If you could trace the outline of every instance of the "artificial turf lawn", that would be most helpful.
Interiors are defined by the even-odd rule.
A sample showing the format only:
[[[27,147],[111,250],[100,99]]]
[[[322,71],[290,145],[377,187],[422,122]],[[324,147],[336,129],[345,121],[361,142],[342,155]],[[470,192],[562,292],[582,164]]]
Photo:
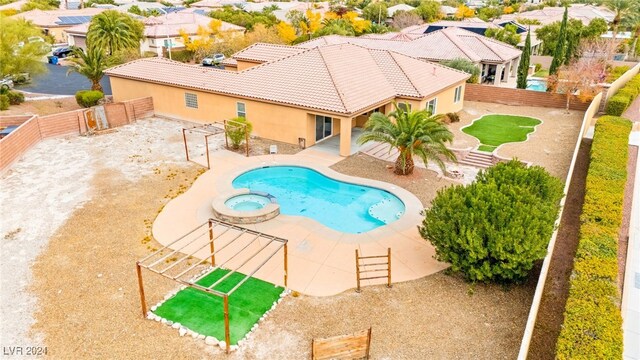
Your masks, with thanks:
[[[486,115],[474,121],[471,125],[462,129],[463,132],[479,139],[481,144],[477,150],[490,152],[502,144],[512,142],[521,142],[526,140],[528,134],[534,131],[536,125],[540,125],[541,121],[534,118],[509,115]]]
[[[156,309],[155,314],[166,319],[180,324],[184,327],[203,335],[212,336],[220,340],[225,340],[223,306],[223,298],[188,287],[179,292]],[[233,346],[248,333],[252,327],[266,311],[270,309],[284,289],[273,284],[254,278],[250,278],[235,291],[229,298],[230,341]],[[247,275],[239,273],[234,273],[213,289],[224,292],[229,291]],[[209,286],[229,272],[229,270],[218,269],[196,283],[203,286]]]

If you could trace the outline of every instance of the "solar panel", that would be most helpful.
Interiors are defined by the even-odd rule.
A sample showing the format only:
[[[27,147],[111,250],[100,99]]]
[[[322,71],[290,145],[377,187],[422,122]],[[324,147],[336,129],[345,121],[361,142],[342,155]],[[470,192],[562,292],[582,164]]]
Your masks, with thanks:
[[[196,9],[198,10],[194,10],[193,12],[200,15],[207,15],[205,14],[208,12],[203,9]]]
[[[60,20],[56,22],[56,24],[61,25],[74,25],[86,23],[91,21],[92,16],[60,16],[58,19]]]

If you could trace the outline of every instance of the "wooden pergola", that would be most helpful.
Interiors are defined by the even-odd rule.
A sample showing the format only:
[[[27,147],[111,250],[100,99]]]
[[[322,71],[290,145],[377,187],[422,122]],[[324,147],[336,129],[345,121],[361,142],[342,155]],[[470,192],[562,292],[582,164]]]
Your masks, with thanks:
[[[142,273],[143,268],[183,285],[211,294],[221,297],[223,301],[226,351],[230,352],[229,309],[229,296],[248,280],[283,248],[284,282],[284,287],[287,288],[287,244],[288,240],[255,231],[214,219],[209,220],[195,228],[158,250],[136,262],[137,273],[143,318],[147,316],[147,306],[145,296]],[[213,289],[261,253],[266,258],[245,275],[246,276],[227,292]],[[222,268],[235,258],[240,264],[209,286],[204,286],[196,283],[215,271]],[[216,255],[229,246],[244,237],[245,244],[238,250],[234,252],[221,263],[216,263]],[[189,266],[189,260],[198,252],[208,248],[208,254],[201,260]],[[200,273],[198,266],[210,261],[212,268],[204,274]],[[215,243],[228,232],[231,238],[223,244]],[[257,243],[260,249],[251,251],[250,246]],[[277,245],[271,249],[267,249],[272,243]],[[181,256],[174,261],[166,261]]]
[[[205,150],[207,162],[207,168],[211,169],[210,163],[209,148],[209,144],[208,137],[219,134],[225,131],[224,129],[217,126],[213,124],[207,124],[197,125],[187,128],[182,128],[184,146],[185,148],[186,160],[191,161],[189,154],[189,148],[187,140],[187,133],[195,133],[202,134],[204,139],[205,145]]]

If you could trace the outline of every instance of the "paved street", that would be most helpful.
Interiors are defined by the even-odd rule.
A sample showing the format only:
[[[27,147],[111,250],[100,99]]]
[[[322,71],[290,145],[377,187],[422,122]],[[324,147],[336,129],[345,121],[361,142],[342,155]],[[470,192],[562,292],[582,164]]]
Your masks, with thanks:
[[[68,67],[56,65],[47,64],[48,72],[38,76],[34,76],[31,83],[20,86],[16,86],[17,89],[29,92],[59,95],[74,95],[77,91],[85,89],[90,89],[91,83],[86,77],[76,73],[71,73],[67,76]],[[107,75],[101,81],[105,94],[110,95],[111,89]]]

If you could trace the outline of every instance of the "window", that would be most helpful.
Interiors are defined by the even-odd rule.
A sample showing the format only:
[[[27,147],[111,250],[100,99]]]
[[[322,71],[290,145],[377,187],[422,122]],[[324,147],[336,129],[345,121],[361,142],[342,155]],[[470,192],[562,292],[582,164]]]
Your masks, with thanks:
[[[333,122],[331,117],[322,116],[320,115],[316,115],[316,141],[319,141],[332,135]]]
[[[191,108],[193,108],[197,109],[198,107],[198,101],[197,94],[187,93],[185,93],[185,103],[186,107]]]
[[[410,112],[411,110],[411,104],[407,103],[400,102],[399,104],[398,102],[398,109],[402,110],[406,112]]]
[[[435,98],[426,103],[426,110],[432,115],[436,114],[437,108],[437,98]]]
[[[241,117],[246,118],[246,107],[244,103],[238,102],[237,103],[237,117]]]
[[[462,86],[459,86],[455,88],[454,97],[454,103],[456,103],[460,102],[461,98],[461,96]]]

